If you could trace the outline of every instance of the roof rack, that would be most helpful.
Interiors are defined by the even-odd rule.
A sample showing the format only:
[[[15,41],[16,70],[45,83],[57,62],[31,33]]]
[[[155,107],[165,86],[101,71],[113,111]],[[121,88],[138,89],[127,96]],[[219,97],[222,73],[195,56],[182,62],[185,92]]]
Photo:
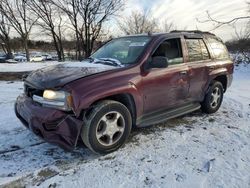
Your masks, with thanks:
[[[215,34],[209,32],[205,32],[198,30],[172,30],[174,31],[170,31],[170,33],[189,33],[200,34],[204,34],[211,35],[215,36]]]

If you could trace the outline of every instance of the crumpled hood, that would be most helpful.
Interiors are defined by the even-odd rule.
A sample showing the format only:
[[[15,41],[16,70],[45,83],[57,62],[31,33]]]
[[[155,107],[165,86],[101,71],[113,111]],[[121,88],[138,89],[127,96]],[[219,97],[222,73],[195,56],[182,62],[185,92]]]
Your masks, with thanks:
[[[82,62],[77,62],[65,63],[57,65],[50,66],[45,68],[34,71],[28,75],[28,77],[24,80],[37,88],[44,88],[42,89],[49,88],[60,87],[70,82],[83,77],[102,72],[118,68],[120,67],[109,66],[107,65],[90,63],[86,61]]]

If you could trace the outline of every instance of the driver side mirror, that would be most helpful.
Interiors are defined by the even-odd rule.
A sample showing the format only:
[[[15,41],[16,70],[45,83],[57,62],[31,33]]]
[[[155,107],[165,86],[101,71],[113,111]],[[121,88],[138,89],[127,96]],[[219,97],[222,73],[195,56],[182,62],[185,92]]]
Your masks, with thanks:
[[[168,59],[166,57],[160,56],[154,56],[156,57],[152,57],[152,61],[149,63],[149,67],[152,68],[167,68],[168,66]]]

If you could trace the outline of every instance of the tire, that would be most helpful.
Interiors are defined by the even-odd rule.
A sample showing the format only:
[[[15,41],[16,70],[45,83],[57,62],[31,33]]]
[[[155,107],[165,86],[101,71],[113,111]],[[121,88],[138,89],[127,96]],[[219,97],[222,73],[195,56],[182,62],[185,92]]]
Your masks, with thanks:
[[[104,154],[111,153],[119,148],[124,145],[130,133],[132,125],[132,120],[131,115],[127,107],[120,103],[115,101],[109,100],[105,100],[96,104],[92,109],[88,115],[84,117],[84,124],[82,130],[81,137],[85,145],[95,153]]]
[[[209,114],[214,113],[219,109],[223,100],[223,97],[224,91],[222,83],[217,81],[212,81],[212,83],[211,83],[208,91],[205,97],[203,102],[201,103],[201,107],[202,111]]]

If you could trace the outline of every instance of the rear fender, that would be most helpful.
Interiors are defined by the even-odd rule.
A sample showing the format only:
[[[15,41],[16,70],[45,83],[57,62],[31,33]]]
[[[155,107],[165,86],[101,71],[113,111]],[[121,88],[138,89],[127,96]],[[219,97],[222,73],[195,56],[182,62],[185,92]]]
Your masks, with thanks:
[[[228,74],[227,69],[228,68],[219,68],[215,70],[214,70],[209,73],[209,78],[207,84],[206,82],[206,87],[205,87],[206,89],[204,95],[205,96],[209,90],[209,87],[212,82],[212,81],[216,79],[216,77],[221,76],[226,76],[226,78]]]

